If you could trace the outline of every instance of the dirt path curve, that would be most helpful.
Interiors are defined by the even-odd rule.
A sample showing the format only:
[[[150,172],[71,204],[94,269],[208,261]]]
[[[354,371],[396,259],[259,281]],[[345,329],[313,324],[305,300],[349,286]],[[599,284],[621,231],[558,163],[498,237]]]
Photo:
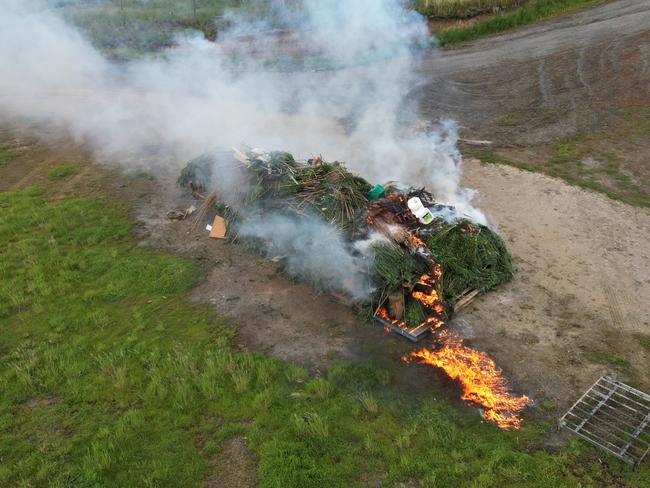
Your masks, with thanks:
[[[650,336],[650,242],[650,212],[615,202],[601,195],[568,186],[559,180],[507,167],[484,166],[475,161],[467,161],[464,184],[479,190],[484,208],[508,242],[519,271],[511,284],[482,298],[456,320],[463,332],[473,337],[474,344],[490,352],[522,388],[550,397],[562,407],[605,371],[650,390],[650,351],[641,345],[641,338]],[[421,97],[424,118],[447,116],[458,120],[466,137],[495,141],[495,146],[519,148],[520,155],[537,151],[534,146],[585,132],[605,130],[616,124],[615,111],[628,108],[646,109],[650,106],[650,1],[619,0],[506,34],[481,40],[465,47],[426,54],[420,68],[425,82],[413,94]],[[649,160],[648,144],[635,147],[628,157]],[[505,115],[517,120],[516,125],[498,123]]]
[[[505,34],[480,40],[466,47],[441,51],[432,51],[423,57],[420,69],[424,82],[416,91],[422,98],[422,114],[428,118],[448,116],[458,121],[474,135],[504,144],[534,144],[560,137],[567,137],[584,130],[595,130],[607,126],[615,109],[632,106],[647,107],[650,100],[650,0],[618,0]],[[502,115],[516,116],[518,123],[513,127],[497,123]]]
[[[425,67],[439,75],[448,75],[460,72],[466,72],[499,64],[525,61],[550,55],[560,51],[571,51],[587,46],[623,39],[627,37],[646,32],[650,29],[650,0],[616,0],[608,3],[507,33],[479,40],[466,47],[433,52],[425,58]]]

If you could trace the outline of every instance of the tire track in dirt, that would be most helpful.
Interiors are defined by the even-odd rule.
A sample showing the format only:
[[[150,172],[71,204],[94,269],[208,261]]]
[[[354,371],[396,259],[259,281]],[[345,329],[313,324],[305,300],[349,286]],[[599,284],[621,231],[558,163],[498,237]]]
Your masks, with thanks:
[[[586,388],[602,373],[614,371],[619,378],[632,381],[643,389],[650,389],[650,362],[635,337],[641,332],[650,333],[650,282],[647,278],[650,252],[650,211],[625,205],[603,196],[572,187],[556,179],[510,167],[486,165],[470,160],[466,164],[466,185],[479,190],[487,209],[506,239],[518,270],[513,282],[479,299],[473,308],[462,312],[461,318],[472,324],[477,346],[490,352],[498,363],[515,379],[515,383],[534,392],[543,392],[563,407],[575,397],[576,389]],[[629,362],[629,368],[595,361],[584,353],[619,355]],[[524,344],[521,337],[531,338]]]
[[[42,174],[43,170],[40,166],[35,166],[17,181],[15,183],[11,184],[9,188],[14,191],[20,190],[30,186],[39,174]]]
[[[606,282],[603,286],[604,295],[607,301],[611,319],[611,324],[614,330],[622,330],[625,326],[625,322],[622,308],[616,290]]]
[[[422,98],[421,113],[424,118],[451,117],[472,133],[471,138],[489,139],[501,144],[535,144],[607,126],[612,110],[628,105],[647,106],[650,102],[650,86],[644,66],[650,65],[650,2],[619,0],[509,33],[480,40],[467,46],[424,56],[420,69],[422,77],[429,80],[415,92]],[[519,127],[505,127],[495,123],[499,115],[519,114],[522,120]]]

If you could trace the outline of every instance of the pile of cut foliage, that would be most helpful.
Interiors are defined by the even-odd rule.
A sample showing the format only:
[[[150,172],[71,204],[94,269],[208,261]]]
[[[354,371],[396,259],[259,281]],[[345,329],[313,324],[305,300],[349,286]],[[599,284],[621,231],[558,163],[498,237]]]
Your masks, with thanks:
[[[359,257],[368,261],[367,273],[375,291],[359,306],[401,327],[434,326],[447,319],[457,305],[468,296],[488,291],[510,280],[513,274],[511,258],[502,239],[488,227],[474,223],[448,206],[437,203],[432,195],[424,189],[373,186],[366,180],[352,173],[340,162],[325,162],[319,157],[303,162],[296,161],[291,154],[279,151],[273,152],[251,149],[244,152],[235,149],[234,152],[214,151],[190,161],[182,171],[177,184],[191,189],[196,197],[205,199],[202,211],[197,213],[199,219],[208,220],[209,214],[220,214],[227,222],[227,239],[250,244],[251,238],[239,235],[238,230],[243,220],[278,213],[297,219],[317,218],[334,227],[350,246],[350,252],[362,254],[352,244],[361,240],[371,241],[370,252]],[[409,209],[407,202],[416,196],[432,213],[434,219],[425,226]],[[260,248],[265,244],[255,237],[252,244]],[[320,291],[338,292],[342,290],[325,289]],[[317,278],[310,283],[318,288]]]

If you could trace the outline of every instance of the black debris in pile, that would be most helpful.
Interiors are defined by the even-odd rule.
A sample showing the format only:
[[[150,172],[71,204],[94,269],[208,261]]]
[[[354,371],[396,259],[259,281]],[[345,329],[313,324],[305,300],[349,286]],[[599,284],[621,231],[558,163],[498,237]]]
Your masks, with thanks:
[[[237,150],[224,160],[223,151],[201,156],[189,162],[177,182],[195,192],[209,193],[205,201],[213,213],[217,209],[227,221],[229,239],[241,241],[236,230],[242,218],[260,217],[270,212],[286,214],[298,219],[315,216],[337,229],[351,243],[377,235],[381,236],[364,257],[373,261],[366,267],[375,285],[374,292],[363,305],[391,326],[412,330],[436,328],[449,316],[460,298],[490,290],[510,280],[514,271],[510,256],[502,239],[486,226],[476,224],[461,216],[451,207],[437,203],[433,195],[425,189],[390,187],[377,189],[364,179],[352,173],[340,162],[327,163],[319,157],[300,163],[289,153],[250,149],[245,152]],[[235,168],[241,183],[237,188],[220,189],[212,179],[231,172]],[[415,197],[431,212],[431,218],[425,225],[409,208],[408,202]],[[309,281],[315,287],[320,281],[312,276]],[[197,212],[198,217],[205,218],[207,212]]]

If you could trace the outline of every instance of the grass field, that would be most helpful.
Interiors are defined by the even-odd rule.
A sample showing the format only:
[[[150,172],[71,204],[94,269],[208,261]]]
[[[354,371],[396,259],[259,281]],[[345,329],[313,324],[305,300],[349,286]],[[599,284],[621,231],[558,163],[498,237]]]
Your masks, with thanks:
[[[489,35],[494,34],[545,20],[558,15],[601,3],[605,0],[532,0],[515,9],[484,18],[475,22],[461,27],[448,29],[435,34],[441,46],[450,46],[465,43]]]
[[[127,59],[156,51],[171,46],[177,33],[188,29],[203,32],[206,37],[212,39],[216,36],[218,21],[227,9],[248,8],[245,1],[236,0],[152,0],[145,2],[138,0],[120,0],[97,2],[90,0],[82,0],[61,6],[62,12],[73,23],[81,28],[92,41],[95,46],[112,57],[120,59]]]
[[[552,455],[539,448],[543,427],[529,420],[521,432],[501,432],[469,409],[458,409],[436,394],[410,395],[396,391],[389,373],[367,362],[336,364],[324,377],[313,377],[299,367],[255,353],[233,352],[228,325],[214,319],[205,307],[186,301],[186,293],[201,277],[201,270],[191,262],[134,247],[126,210],[109,202],[72,198],[47,201],[42,191],[35,188],[20,192],[0,194],[0,355],[0,486],[197,486],[208,474],[226,439],[245,436],[258,462],[257,474],[263,487],[365,486],[381,480],[385,487],[401,481],[418,480],[422,486],[608,486],[625,480],[631,486],[648,486],[650,469],[633,470],[609,458],[606,469],[597,461],[602,455],[574,440]]]
[[[484,152],[468,149],[469,153],[486,163],[504,164],[530,171],[536,171],[561,178],[570,184],[602,193],[613,199],[635,206],[650,207],[650,190],[647,183],[650,179],[650,175],[643,155],[647,154],[650,137],[650,110],[631,110],[619,111],[617,121],[610,129],[582,135],[575,138],[559,141],[537,149],[537,157],[526,156],[525,161],[493,151]],[[517,126],[520,122],[515,116],[504,116],[497,120],[498,125]]]
[[[177,32],[189,29],[202,32],[208,39],[214,39],[223,20],[224,12],[229,9],[260,11],[265,8],[266,2],[253,3],[239,0],[149,0],[145,3],[140,0],[106,0],[102,2],[91,0],[62,0],[59,7],[67,18],[82,29],[97,48],[115,59],[129,59],[151,53],[172,45]],[[444,19],[463,19],[484,15],[485,17],[463,26],[443,30],[435,34],[442,47],[464,43],[488,35],[544,20],[569,11],[600,3],[604,0],[415,0],[414,7],[426,16]]]
[[[73,175],[79,173],[79,168],[75,166],[69,165],[61,165],[54,168],[48,172],[48,177],[57,179],[61,178],[65,178]]]
[[[528,0],[416,0],[415,8],[424,15],[434,18],[466,18],[488,13],[495,13],[499,11],[515,8],[525,3]]]

